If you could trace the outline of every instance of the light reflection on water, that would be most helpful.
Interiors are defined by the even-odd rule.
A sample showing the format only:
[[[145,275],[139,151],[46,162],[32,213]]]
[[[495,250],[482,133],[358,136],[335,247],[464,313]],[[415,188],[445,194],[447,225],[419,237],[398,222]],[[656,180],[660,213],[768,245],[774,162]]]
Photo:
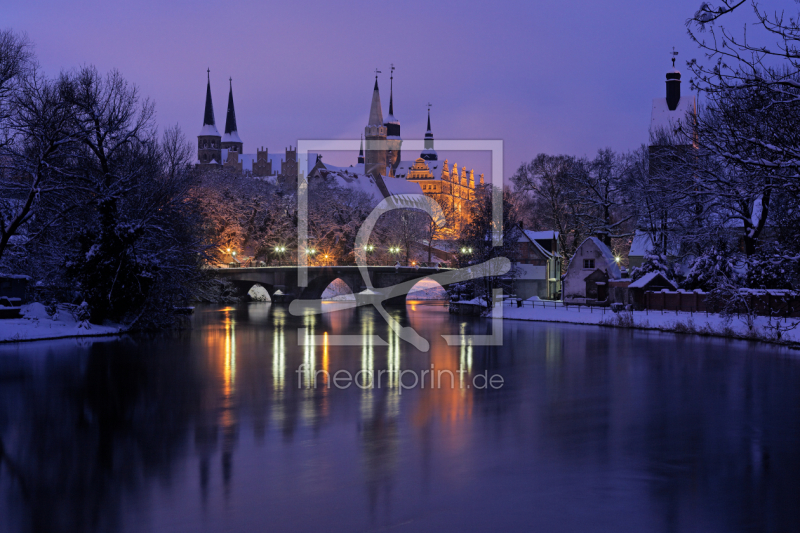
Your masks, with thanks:
[[[418,531],[510,530],[575,531],[800,531],[797,496],[800,483],[800,367],[796,353],[764,345],[606,328],[507,322],[504,347],[448,346],[439,335],[486,334],[486,324],[479,319],[450,316],[444,308],[420,302],[389,312],[432,342],[430,352],[422,353],[400,340],[376,312],[363,308],[294,317],[282,305],[260,304],[197,308],[194,330],[114,339],[70,340],[0,346],[0,531],[44,531],[396,530]],[[338,389],[329,380],[339,370],[374,373],[374,387]],[[424,388],[402,389],[400,370],[428,371]],[[506,384],[497,390],[468,387],[482,373],[502,375]],[[363,346],[328,345],[329,335],[361,335]],[[322,372],[298,375],[301,363]],[[437,371],[444,386],[431,386]],[[387,345],[373,344],[375,334]]]

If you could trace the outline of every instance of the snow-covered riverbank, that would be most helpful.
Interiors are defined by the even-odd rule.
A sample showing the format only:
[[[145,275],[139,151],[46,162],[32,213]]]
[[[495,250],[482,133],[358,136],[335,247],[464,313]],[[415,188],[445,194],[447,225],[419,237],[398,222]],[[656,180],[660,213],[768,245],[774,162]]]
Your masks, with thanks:
[[[593,324],[605,326],[660,330],[665,331],[757,340],[790,344],[800,344],[800,319],[778,319],[758,316],[750,324],[745,316],[733,317],[727,320],[717,314],[694,313],[667,311],[639,311],[615,313],[608,309],[572,306],[568,307],[554,306],[548,301],[543,308],[539,301],[536,307],[527,306],[518,308],[514,305],[504,305],[502,309],[503,319],[570,323],[579,324]],[[499,309],[495,308],[488,316],[497,316]]]
[[[71,337],[82,337],[121,334],[127,331],[125,327],[117,324],[97,325],[76,321],[72,314],[66,311],[61,311],[55,316],[55,320],[48,315],[43,305],[39,303],[33,303],[22,306],[21,312],[22,318],[0,320],[0,342],[13,342],[52,339]]]

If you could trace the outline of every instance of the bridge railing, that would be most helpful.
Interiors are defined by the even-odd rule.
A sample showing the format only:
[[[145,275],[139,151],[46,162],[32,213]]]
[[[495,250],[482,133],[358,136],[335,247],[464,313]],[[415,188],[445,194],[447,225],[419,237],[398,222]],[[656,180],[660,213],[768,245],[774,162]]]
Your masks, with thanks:
[[[232,263],[223,263],[208,265],[204,268],[215,269],[259,268],[286,267],[292,267],[297,268],[298,266],[295,262],[287,261],[273,261],[269,263],[258,261],[260,262]],[[411,268],[436,268],[436,263],[428,264],[424,262],[413,264],[399,264],[390,261],[384,262],[377,261],[375,262],[370,262],[365,266],[370,267],[380,266],[383,267],[397,267],[406,269]],[[354,267],[358,265],[352,264],[323,263],[319,264],[309,264],[308,267]],[[439,267],[443,269],[451,268],[448,264],[439,263]]]

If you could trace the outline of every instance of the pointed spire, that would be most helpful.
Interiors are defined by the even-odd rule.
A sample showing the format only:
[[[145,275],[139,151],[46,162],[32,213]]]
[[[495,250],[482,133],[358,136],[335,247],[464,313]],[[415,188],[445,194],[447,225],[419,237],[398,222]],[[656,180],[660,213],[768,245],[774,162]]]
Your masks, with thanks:
[[[390,122],[393,118],[393,72],[395,68],[392,63],[391,67],[390,84],[390,105],[389,112]]]
[[[424,149],[420,155],[421,158],[427,160],[434,161],[438,160],[438,155],[434,148],[434,139],[431,128],[430,117],[430,109],[432,104],[428,103],[428,115],[427,130],[424,136]]]
[[[232,78],[229,79],[230,85],[229,95],[226,120],[225,131],[226,134],[229,134],[233,132],[237,132],[237,128],[232,90]]]
[[[363,139],[363,135],[362,133],[361,138],[360,149],[358,158],[357,163],[360,164],[364,164],[364,160]]]
[[[215,126],[215,120],[210,85],[210,68],[207,71],[208,78],[207,83],[207,90],[204,115],[203,128],[201,129],[200,136],[220,136]]]
[[[383,126],[382,109],[377,79],[377,71],[376,74],[376,79],[372,98],[368,126]]]
[[[208,78],[207,85],[207,90],[205,108],[204,120],[203,125],[215,125],[215,121],[210,85],[210,67],[207,71]]]

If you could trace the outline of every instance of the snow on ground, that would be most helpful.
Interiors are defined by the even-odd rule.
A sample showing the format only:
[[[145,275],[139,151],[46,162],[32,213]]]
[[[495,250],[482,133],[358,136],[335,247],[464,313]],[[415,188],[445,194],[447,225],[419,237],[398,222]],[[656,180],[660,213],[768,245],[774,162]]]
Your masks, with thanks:
[[[761,316],[754,318],[752,332],[744,315],[726,320],[718,314],[713,314],[666,311],[639,311],[615,313],[608,308],[577,306],[564,306],[559,302],[536,302],[535,308],[529,305],[519,308],[514,305],[503,305],[502,311],[504,319],[605,325],[715,335],[731,337],[746,337],[767,340],[800,343],[800,319],[771,319]],[[498,310],[496,306],[489,316],[497,315]],[[777,336],[780,328],[780,337]]]
[[[124,332],[127,328],[117,324],[97,325],[76,321],[72,314],[64,309],[60,309],[55,321],[49,316],[41,303],[30,303],[22,306],[21,310],[22,318],[0,320],[0,342],[7,342],[85,336],[110,335]]]

